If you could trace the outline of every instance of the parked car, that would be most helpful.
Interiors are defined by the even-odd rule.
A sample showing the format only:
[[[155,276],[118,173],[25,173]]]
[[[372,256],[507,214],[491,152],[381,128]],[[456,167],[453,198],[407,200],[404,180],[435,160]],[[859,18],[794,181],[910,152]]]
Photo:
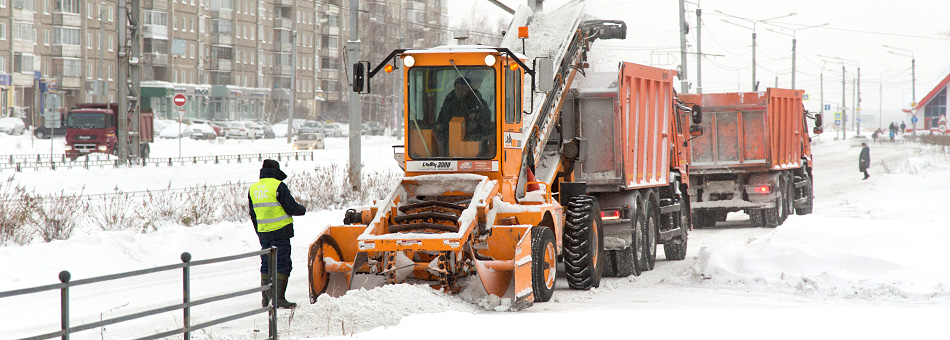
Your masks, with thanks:
[[[276,137],[276,135],[272,127],[269,123],[261,121],[257,121],[259,122],[254,122],[256,123],[262,127],[263,131],[263,138],[271,139]]]
[[[263,128],[263,125],[257,123],[251,122],[246,122],[245,125],[249,128],[252,133],[251,138],[256,139],[265,138],[265,132]]]
[[[194,133],[190,128],[189,130],[189,125],[183,124],[180,125],[180,128],[178,122],[165,126],[158,135],[162,138],[185,138],[189,137]]]
[[[263,129],[255,123],[247,121],[231,121],[226,130],[226,138],[234,138],[255,139],[263,136]]]
[[[323,124],[325,132],[325,137],[342,137],[343,135],[342,128],[340,123],[332,123],[328,122]]]
[[[298,134],[313,133],[325,133],[325,129],[321,123],[313,121],[306,121],[299,129]]]
[[[21,118],[11,117],[6,117],[4,118],[0,118],[0,132],[12,135],[22,135],[26,129],[25,124]]]
[[[46,139],[50,138],[54,136],[66,136],[66,128],[65,123],[62,127],[56,128],[48,128],[44,126],[39,126],[34,128],[33,133],[35,137],[42,139]]]
[[[364,135],[378,135],[380,136],[384,134],[384,127],[380,123],[376,122],[367,122],[362,125],[361,133]]]
[[[216,139],[217,135],[212,126],[208,124],[202,124],[192,124],[187,128],[192,131],[191,138],[198,140],[212,140]]]
[[[294,143],[294,150],[305,150],[324,149],[325,147],[324,137],[323,133],[301,133]]]

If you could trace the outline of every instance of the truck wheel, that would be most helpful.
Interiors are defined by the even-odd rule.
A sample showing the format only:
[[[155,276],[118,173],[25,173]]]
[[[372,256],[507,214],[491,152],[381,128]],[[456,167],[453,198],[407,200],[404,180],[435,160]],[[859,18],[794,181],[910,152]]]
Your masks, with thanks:
[[[687,246],[689,221],[688,216],[690,209],[688,205],[688,199],[682,196],[681,201],[680,211],[671,216],[677,224],[675,226],[680,228],[682,232],[681,236],[674,237],[673,239],[664,244],[664,253],[667,260],[682,260],[686,258],[686,254]]]
[[[805,172],[804,176],[805,186],[801,188],[801,193],[800,197],[806,197],[806,202],[803,208],[796,208],[796,215],[806,215],[812,213],[813,205],[813,197],[812,193],[813,188],[813,184],[809,176]]]
[[[774,207],[762,210],[764,217],[764,226],[768,228],[775,228],[782,223],[782,217],[784,213],[784,204],[781,192],[776,195],[777,196],[774,203]]]
[[[713,219],[714,223],[713,224],[716,222],[723,222],[727,220],[728,212],[729,211],[714,211]]]
[[[782,201],[784,205],[783,213],[781,217],[780,224],[786,220],[788,216],[794,213],[794,200],[796,196],[794,194],[793,177],[787,171],[786,174],[783,178],[782,197]]]
[[[46,134],[41,130],[37,130],[36,132],[35,130],[35,136],[39,139],[44,139],[46,138]]]
[[[765,226],[763,210],[759,209],[751,209],[746,211],[750,218],[750,222],[753,227],[763,227]]]
[[[556,273],[557,263],[556,244],[555,237],[552,230],[547,227],[533,227],[531,231],[532,235],[531,240],[531,254],[532,286],[535,302],[546,302],[550,300],[553,295]]]
[[[599,286],[603,268],[600,255],[604,253],[602,224],[599,205],[595,197],[584,195],[572,197],[568,203],[565,227],[562,243],[566,276],[570,288],[584,290]]]
[[[655,265],[657,245],[658,227],[660,220],[659,218],[658,205],[652,197],[648,196],[644,201],[646,222],[644,225],[644,237],[641,246],[642,257],[643,261],[640,264],[641,271],[648,271],[654,269]]]

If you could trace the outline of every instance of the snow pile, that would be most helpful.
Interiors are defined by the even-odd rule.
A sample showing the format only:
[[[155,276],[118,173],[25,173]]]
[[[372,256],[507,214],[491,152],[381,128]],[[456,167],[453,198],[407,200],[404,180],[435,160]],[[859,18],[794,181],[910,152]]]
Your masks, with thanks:
[[[709,244],[701,248],[691,274],[694,279],[706,284],[725,286],[739,285],[744,288],[754,288],[766,291],[776,290],[804,294],[864,299],[901,298],[920,300],[950,297],[950,273],[934,271],[930,258],[942,258],[938,248],[950,241],[950,233],[938,224],[903,225],[897,221],[868,221],[862,225],[848,225],[851,220],[807,216],[788,221],[767,237],[753,240],[743,245]],[[917,242],[919,251],[914,254],[902,254],[901,246],[889,247],[873,240],[890,237],[897,244]],[[817,238],[816,235],[835,235],[835,238]],[[924,240],[910,235],[929,235]]]
[[[336,298],[325,295],[320,296],[314,305],[303,305],[303,309],[298,308],[297,314],[292,322],[296,331],[306,329],[306,334],[321,336],[348,335],[365,331],[382,326],[392,326],[398,324],[402,318],[409,315],[429,313],[440,313],[450,311],[459,311],[472,313],[477,311],[472,305],[424,285],[398,284],[400,285],[387,285],[369,290],[362,289],[349,291],[343,296]]]

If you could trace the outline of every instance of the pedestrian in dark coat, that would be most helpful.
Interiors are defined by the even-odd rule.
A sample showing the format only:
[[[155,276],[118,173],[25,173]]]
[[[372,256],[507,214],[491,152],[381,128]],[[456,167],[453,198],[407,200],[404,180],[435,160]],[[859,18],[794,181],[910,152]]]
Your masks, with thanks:
[[[902,121],[902,123],[900,125],[900,134],[902,134],[904,133],[906,129],[906,125],[904,121]]]
[[[870,165],[869,148],[866,143],[862,143],[862,149],[859,158],[859,172],[863,172],[865,177],[862,179],[866,180],[870,177],[867,171]]]
[[[277,247],[276,268],[269,268],[268,264],[267,255],[261,255],[261,274],[262,286],[271,283],[271,271],[276,271],[276,285],[277,291],[276,306],[280,308],[295,308],[296,304],[286,300],[285,295],[290,273],[292,269],[290,238],[294,237],[293,220],[291,216],[300,216],[306,214],[306,207],[297,203],[286,184],[282,182],[288,176],[279,169],[279,162],[266,158],[260,171],[260,181],[250,187],[248,197],[250,218],[258,237],[262,250]],[[263,291],[262,306],[267,306],[270,300],[269,291]]]

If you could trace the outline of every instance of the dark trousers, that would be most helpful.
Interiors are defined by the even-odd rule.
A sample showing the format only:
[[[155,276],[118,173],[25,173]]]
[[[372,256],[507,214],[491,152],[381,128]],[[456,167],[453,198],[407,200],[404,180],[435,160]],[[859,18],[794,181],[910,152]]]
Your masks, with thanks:
[[[292,269],[291,254],[291,246],[290,239],[277,239],[273,240],[260,240],[260,242],[262,249],[268,249],[272,247],[277,247],[276,268],[277,273],[289,275]],[[261,267],[260,272],[263,274],[269,274],[268,261],[267,253],[263,255],[261,255]]]
[[[866,179],[870,177],[866,169],[863,172],[865,177],[863,178]]]

